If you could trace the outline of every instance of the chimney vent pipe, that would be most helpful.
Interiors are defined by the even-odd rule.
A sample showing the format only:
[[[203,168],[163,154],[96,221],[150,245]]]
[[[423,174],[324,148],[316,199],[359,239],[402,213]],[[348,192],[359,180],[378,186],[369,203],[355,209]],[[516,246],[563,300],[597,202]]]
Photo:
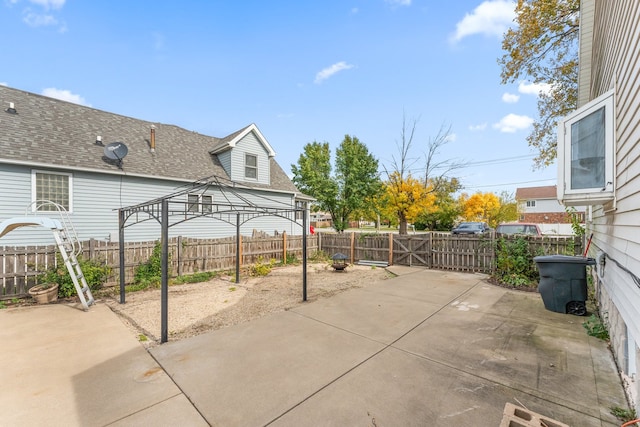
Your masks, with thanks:
[[[150,151],[153,153],[155,153],[156,142],[155,141],[155,125],[153,125],[151,126],[150,141]]]

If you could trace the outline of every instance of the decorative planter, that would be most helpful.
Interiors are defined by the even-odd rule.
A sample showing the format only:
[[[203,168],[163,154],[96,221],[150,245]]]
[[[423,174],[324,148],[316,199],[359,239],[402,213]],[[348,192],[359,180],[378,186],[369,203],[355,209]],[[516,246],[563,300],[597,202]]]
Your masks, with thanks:
[[[45,304],[57,301],[58,297],[58,284],[44,284],[40,285],[37,285],[29,289],[28,292],[33,299],[39,304]]]

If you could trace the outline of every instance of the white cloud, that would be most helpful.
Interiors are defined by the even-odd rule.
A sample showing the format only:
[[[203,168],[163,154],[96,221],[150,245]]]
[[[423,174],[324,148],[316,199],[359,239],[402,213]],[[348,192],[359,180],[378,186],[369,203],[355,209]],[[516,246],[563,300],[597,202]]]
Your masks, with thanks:
[[[66,1],[67,0],[29,0],[29,2],[39,5],[43,7],[48,10],[49,9],[59,9],[63,7]]]
[[[525,129],[532,125],[534,121],[533,119],[527,116],[522,115],[518,115],[511,113],[504,117],[497,123],[493,124],[493,128],[497,129],[501,132],[508,133],[515,133],[516,131]]]
[[[520,96],[515,94],[512,94],[507,92],[502,95],[502,101],[506,103],[517,103],[519,100]]]
[[[552,88],[551,84],[545,83],[532,83],[525,81],[519,82],[518,90],[520,93],[539,96],[542,93],[549,94]]]
[[[469,126],[469,130],[474,131],[481,131],[486,129],[487,125],[487,123],[484,123],[476,125],[471,125]]]
[[[388,3],[394,6],[410,6],[412,2],[412,0],[384,0]]]
[[[467,13],[463,19],[456,24],[456,30],[452,38],[453,43],[459,41],[465,37],[476,34],[482,34],[490,36],[501,36],[513,22],[515,15],[515,5],[513,1],[509,0],[487,0],[480,4],[471,14]]]
[[[337,73],[341,71],[350,69],[354,67],[354,66],[343,61],[342,61],[325,68],[316,74],[315,78],[314,83],[319,84],[323,81],[327,79]]]
[[[32,27],[50,26],[57,25],[58,23],[57,19],[51,15],[42,14],[34,13],[29,11],[24,14],[23,20],[26,24]]]
[[[73,94],[68,90],[59,89],[55,88],[47,88],[42,91],[42,95],[53,98],[59,99],[65,101],[71,102],[80,105],[91,106],[90,104],[86,103],[85,99],[79,95]]]
[[[6,82],[0,82],[0,86],[4,86],[7,87],[8,85],[8,83]]]
[[[445,139],[447,143],[448,142],[455,142],[457,139],[457,134],[453,133],[451,133],[447,135]]]

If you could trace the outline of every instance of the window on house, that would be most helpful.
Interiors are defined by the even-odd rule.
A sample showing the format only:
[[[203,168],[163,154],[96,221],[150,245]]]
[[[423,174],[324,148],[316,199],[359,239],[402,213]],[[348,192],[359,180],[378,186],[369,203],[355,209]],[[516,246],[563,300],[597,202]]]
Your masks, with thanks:
[[[559,175],[558,198],[566,205],[602,204],[613,199],[614,189],[614,93],[610,91],[580,108],[559,122],[558,133],[558,171]]]
[[[190,212],[199,212],[199,195],[197,194],[189,194],[188,197],[187,211]]]
[[[536,205],[536,201],[534,200],[527,200],[526,203],[526,207],[535,207]]]
[[[213,198],[211,195],[202,195],[201,200],[202,198],[202,212],[204,213],[208,213],[212,212]]]
[[[250,154],[245,154],[245,177],[252,179],[257,179],[258,174],[257,173],[257,156]]]
[[[190,212],[196,213],[200,212],[204,213],[208,213],[212,212],[213,202],[213,196],[209,195],[189,194],[187,202],[187,211]]]
[[[295,204],[296,209],[295,216],[296,220],[302,220],[305,213],[305,203],[301,201],[296,201]]]
[[[57,173],[41,171],[32,171],[32,201],[49,201],[61,206],[68,211],[72,212],[72,175],[67,173]],[[39,203],[33,206],[40,211],[57,211],[55,204]]]

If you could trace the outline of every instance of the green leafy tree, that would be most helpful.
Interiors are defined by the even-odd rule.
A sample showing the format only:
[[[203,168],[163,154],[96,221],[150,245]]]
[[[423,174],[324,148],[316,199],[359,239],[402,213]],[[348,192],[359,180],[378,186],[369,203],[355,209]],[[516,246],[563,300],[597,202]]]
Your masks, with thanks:
[[[330,147],[328,142],[320,143],[315,141],[305,145],[302,153],[299,158],[297,165],[291,165],[293,176],[293,182],[301,192],[313,196],[317,201],[318,210],[329,211],[333,201],[337,198],[338,190],[338,185],[332,176],[331,157]]]
[[[504,222],[516,221],[518,218],[518,209],[517,202],[513,194],[505,191],[498,196],[500,205],[497,212],[495,216],[495,225]]]
[[[446,175],[453,170],[462,166],[449,160],[439,161],[438,157],[440,148],[450,141],[451,127],[441,126],[435,138],[429,138],[424,156],[424,173],[423,178],[418,179],[413,176],[411,169],[420,159],[410,156],[418,120],[414,119],[408,123],[404,114],[400,141],[395,143],[398,151],[397,155],[393,155],[389,171],[385,168],[387,179],[386,204],[385,208],[387,212],[394,212],[397,217],[399,225],[399,234],[407,234],[407,222],[419,220],[420,215],[433,211],[437,191],[440,184],[446,182]],[[439,174],[434,173],[437,169]]]
[[[556,127],[558,119],[563,117],[577,107],[578,57],[579,0],[518,0],[516,4],[516,26],[507,30],[503,38],[502,47],[505,53],[498,61],[502,68],[501,79],[503,84],[529,79],[535,83],[545,85],[550,89],[540,93],[538,101],[538,117],[533,125],[533,131],[527,138],[529,145],[537,150],[538,154],[534,161],[536,168],[550,165],[556,157]]]
[[[441,231],[447,231],[452,229],[462,212],[461,206],[453,195],[462,188],[461,184],[457,178],[436,177],[432,181],[432,185],[435,190],[435,200],[433,208],[422,212],[418,217],[414,224],[419,229],[425,229]]]
[[[304,151],[300,156],[297,165],[292,165],[293,181],[300,190],[316,199],[320,209],[330,213],[335,229],[340,232],[344,231],[354,212],[364,210],[368,200],[372,200],[381,190],[381,185],[378,175],[378,161],[356,137],[346,135],[336,151],[335,173],[332,173],[329,144],[315,142],[305,145]]]

